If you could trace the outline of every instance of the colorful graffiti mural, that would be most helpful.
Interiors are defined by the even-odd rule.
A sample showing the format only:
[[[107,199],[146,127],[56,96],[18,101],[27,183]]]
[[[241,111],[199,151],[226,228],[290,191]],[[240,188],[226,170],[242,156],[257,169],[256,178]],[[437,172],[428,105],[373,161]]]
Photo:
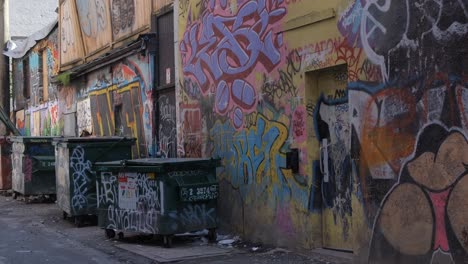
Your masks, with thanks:
[[[357,57],[349,56],[341,60],[354,60],[357,64],[353,81],[348,85],[352,112],[352,152],[359,177],[361,194],[367,218],[373,230],[369,259],[370,263],[431,263],[461,263],[466,261],[466,251],[460,231],[465,225],[450,219],[448,204],[457,204],[456,196],[450,195],[453,189],[464,190],[463,179],[465,168],[459,169],[457,163],[467,155],[464,117],[466,112],[464,94],[467,88],[466,59],[467,52],[466,48],[460,48],[459,43],[467,41],[466,5],[460,1],[444,1],[432,6],[428,2],[364,1],[358,0],[342,14],[338,27],[343,35],[347,37],[348,54],[363,54]],[[401,21],[398,26],[392,25],[397,12]],[[451,170],[449,174],[441,168]],[[458,180],[462,183],[456,188]]]
[[[141,102],[139,81],[122,87],[112,86],[104,89],[92,91],[89,95],[90,101],[90,108],[91,112],[96,113],[95,118],[92,118],[94,136],[111,136],[115,135],[120,136],[135,137],[138,143],[134,147],[133,155],[137,157],[143,157],[147,156],[148,148],[146,144],[142,128],[143,128]]]
[[[465,221],[466,217],[466,207],[462,197],[466,194],[467,186],[466,176],[467,174],[466,165],[468,154],[468,148],[467,139],[463,132],[457,129],[449,130],[440,124],[436,123],[423,128],[417,139],[413,155],[404,166],[397,183],[387,194],[375,223],[373,238],[370,251],[370,263],[382,263],[382,259],[397,255],[400,263],[412,263],[419,261],[426,263],[463,263],[466,259],[467,246]]]
[[[79,97],[84,99],[89,98],[90,104],[90,109],[89,113],[97,113],[88,117],[82,115],[81,123],[84,127],[87,122],[92,122],[92,125],[87,127],[92,129],[94,135],[101,136],[112,136],[112,135],[133,137],[137,138],[137,143],[133,152],[135,157],[146,157],[154,152],[152,131],[153,105],[151,94],[153,86],[152,82],[153,70],[153,63],[151,63],[149,55],[143,56],[140,54],[128,57],[113,65],[109,68],[105,68],[92,73],[88,77],[88,81],[86,89],[80,91]]]
[[[253,86],[253,71],[256,70],[269,72],[281,62],[281,54],[279,50],[283,43],[282,34],[273,34],[273,29],[287,12],[281,1],[271,0],[269,1],[247,1],[239,8],[236,15],[230,14],[226,1],[211,1],[207,5],[203,18],[191,24],[185,33],[180,45],[180,51],[182,55],[184,78],[191,78],[196,82],[204,95],[211,93],[215,95],[215,109],[218,114],[228,116],[237,130],[242,127],[244,122],[244,115],[253,112],[258,102],[258,93]],[[203,21],[211,21],[211,23],[203,23]]]
[[[259,214],[254,216],[273,233],[277,232],[309,246],[322,246],[327,234],[313,230],[310,237],[295,232],[320,219],[325,227],[328,221],[339,223],[343,232],[330,233],[334,240],[357,239],[352,248],[362,262],[381,263],[400,261],[404,263],[427,263],[447,259],[455,263],[466,261],[466,225],[460,222],[463,213],[454,213],[454,206],[466,207],[456,199],[466,192],[463,165],[452,178],[441,168],[458,167],[466,153],[468,75],[465,68],[468,63],[468,25],[467,4],[459,0],[436,1],[359,0],[351,1],[326,1],[320,4],[310,1],[228,1],[213,0],[209,1],[179,1],[179,79],[177,97],[179,155],[222,157],[225,166],[220,176],[228,185],[223,190],[230,193],[227,201],[234,211],[251,207],[273,218],[269,223]],[[299,150],[299,174],[287,169],[286,154],[293,149]],[[410,221],[419,226],[406,233],[408,227],[394,224]],[[242,230],[255,230],[243,217]],[[437,185],[447,178],[452,180],[443,186],[428,186],[426,181]],[[333,10],[332,15],[324,15],[317,10]],[[274,240],[264,231],[263,238]],[[459,144],[459,149],[452,148],[452,144]],[[321,217],[329,212],[333,217]]]
[[[16,112],[16,125],[19,129],[22,135],[43,136],[54,136],[62,134],[63,124],[60,113],[57,108],[58,102],[58,94],[57,85],[51,82],[51,78],[58,73],[58,33],[56,28],[45,38],[41,40],[22,58],[13,60],[14,97],[13,100],[13,107]],[[26,90],[30,91],[29,95]]]

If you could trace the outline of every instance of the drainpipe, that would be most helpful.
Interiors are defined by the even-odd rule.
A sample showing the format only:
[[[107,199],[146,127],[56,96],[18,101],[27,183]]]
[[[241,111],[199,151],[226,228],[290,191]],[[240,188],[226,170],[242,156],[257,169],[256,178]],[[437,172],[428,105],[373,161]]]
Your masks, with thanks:
[[[6,115],[8,118],[10,111],[10,102],[9,67],[9,58],[1,53],[0,58],[0,107],[4,109]],[[8,0],[0,0],[0,17],[4,18],[0,20],[0,44],[3,49],[9,37],[9,7]],[[5,136],[6,132],[6,128],[2,125],[0,128],[0,134]]]

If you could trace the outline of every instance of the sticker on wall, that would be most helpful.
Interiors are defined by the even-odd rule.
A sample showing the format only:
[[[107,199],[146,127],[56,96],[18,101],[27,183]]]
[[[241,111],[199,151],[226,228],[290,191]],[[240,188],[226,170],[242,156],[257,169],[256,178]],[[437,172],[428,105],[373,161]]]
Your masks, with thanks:
[[[78,102],[77,103],[77,120],[79,132],[81,135],[83,132],[87,132],[88,134],[92,134],[93,130],[92,124],[91,107],[90,100],[89,98],[82,101]]]
[[[171,70],[170,68],[166,68],[166,84],[170,84],[171,82]]]

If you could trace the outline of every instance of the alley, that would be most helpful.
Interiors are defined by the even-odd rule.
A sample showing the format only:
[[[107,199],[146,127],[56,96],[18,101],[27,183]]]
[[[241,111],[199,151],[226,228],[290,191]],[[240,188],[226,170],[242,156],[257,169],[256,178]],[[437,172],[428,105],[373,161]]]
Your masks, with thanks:
[[[172,250],[176,255],[178,248],[182,247],[184,251],[202,250],[207,254],[211,247],[198,245],[204,240],[200,237],[188,238],[181,237],[175,241],[174,249],[164,249],[161,242],[156,239],[150,241],[142,240],[140,236],[129,236],[120,241],[106,239],[102,230],[96,226],[89,225],[81,228],[76,228],[72,222],[62,219],[62,213],[55,203],[26,203],[20,200],[15,200],[10,196],[0,196],[0,245],[0,264],[47,263],[51,264],[60,263],[97,263],[101,264],[114,263],[137,263],[145,264],[165,262],[142,256],[142,255],[152,256],[160,250]],[[264,248],[255,253],[251,252],[251,247],[243,246],[238,249],[234,248],[227,254],[215,256],[201,255],[196,258],[178,261],[178,263],[192,264],[204,262],[213,264],[228,263],[348,263],[343,259],[335,259],[328,256],[316,255],[304,255],[294,254],[285,250]],[[138,255],[122,248],[127,247],[133,246],[141,248]]]

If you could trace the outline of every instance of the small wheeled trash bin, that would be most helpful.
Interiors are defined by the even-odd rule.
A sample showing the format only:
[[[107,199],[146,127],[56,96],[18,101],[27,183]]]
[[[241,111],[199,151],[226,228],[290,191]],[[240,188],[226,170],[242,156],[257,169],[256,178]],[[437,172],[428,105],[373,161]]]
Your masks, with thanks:
[[[12,187],[12,177],[11,170],[12,172],[11,159],[11,143],[8,137],[4,136],[0,136],[0,190],[10,190]]]
[[[55,137],[39,137],[13,136],[9,139],[12,143],[12,152],[11,156],[12,162],[12,182],[13,196],[15,199],[18,194],[25,196],[38,195],[48,195],[53,200],[55,200],[56,191],[55,180],[55,153],[53,145],[51,143]]]
[[[208,235],[210,240],[216,239],[216,229],[218,225],[217,208],[217,200],[219,193],[219,185],[216,179],[216,168],[220,163],[220,159],[203,159],[174,158],[170,159],[142,159],[107,162],[97,162],[95,166],[98,182],[98,214],[99,226],[105,229],[106,238],[114,238],[117,230],[120,239],[125,231],[138,233],[162,235],[165,247],[170,247],[172,243],[172,238],[174,234],[197,231],[205,229],[209,231]]]
[[[107,161],[127,159],[131,159],[132,155],[132,147],[137,139],[133,138],[118,137],[66,137],[55,139],[53,143],[55,146],[55,155],[57,166],[55,167],[57,195],[57,204],[62,210],[64,219],[71,217],[74,221],[76,226],[82,226],[86,217],[91,216],[97,216],[96,181],[95,174],[92,169],[92,165],[98,161]]]

